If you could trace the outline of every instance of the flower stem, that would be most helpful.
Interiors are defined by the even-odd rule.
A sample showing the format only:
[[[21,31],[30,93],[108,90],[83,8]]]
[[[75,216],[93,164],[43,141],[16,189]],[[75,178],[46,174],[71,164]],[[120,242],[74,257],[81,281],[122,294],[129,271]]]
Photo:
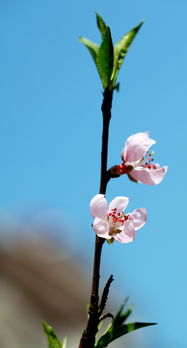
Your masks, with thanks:
[[[101,111],[102,109],[103,119],[103,128],[102,141],[101,162],[101,166],[100,187],[100,192],[98,193],[105,194],[106,190],[107,184],[109,180],[109,176],[107,170],[108,147],[109,127],[111,117],[112,99],[113,95],[113,91],[108,90],[110,89],[105,89],[103,96],[103,101]]]
[[[105,239],[100,237],[96,236],[95,244],[94,263],[93,270],[92,287],[90,301],[89,316],[86,328],[83,333],[80,341],[79,348],[94,348],[95,341],[95,337],[98,330],[99,318],[99,288],[100,270],[100,266],[102,247],[104,243]],[[109,130],[109,126],[111,117],[111,113],[113,92],[106,87],[103,94],[103,101],[101,109],[103,116],[103,128],[102,139],[101,162],[100,190],[98,193],[105,194],[108,182],[110,178],[107,171],[108,145]]]

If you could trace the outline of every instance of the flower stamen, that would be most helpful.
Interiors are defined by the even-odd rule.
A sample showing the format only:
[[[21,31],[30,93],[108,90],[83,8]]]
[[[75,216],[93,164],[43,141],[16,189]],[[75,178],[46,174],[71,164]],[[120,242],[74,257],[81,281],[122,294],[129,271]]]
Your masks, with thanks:
[[[115,235],[121,232],[122,231],[121,227],[124,225],[125,221],[127,221],[129,219],[129,215],[124,214],[124,212],[117,212],[117,210],[116,208],[112,208],[110,214],[109,212],[107,218],[110,225],[110,228],[109,235]]]

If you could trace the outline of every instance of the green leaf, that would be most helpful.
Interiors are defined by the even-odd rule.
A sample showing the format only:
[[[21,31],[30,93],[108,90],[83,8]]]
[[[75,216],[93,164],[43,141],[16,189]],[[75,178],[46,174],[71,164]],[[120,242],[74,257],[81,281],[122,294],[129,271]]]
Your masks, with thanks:
[[[135,323],[131,323],[125,324],[119,327],[115,327],[111,324],[107,331],[98,341],[95,346],[95,348],[102,348],[107,347],[109,343],[110,343],[116,339],[128,333],[140,328],[153,325],[156,325],[156,323],[149,323],[133,322]]]
[[[66,348],[67,344],[67,337],[65,337],[62,342],[62,348]]]
[[[103,321],[100,321],[98,325],[98,331],[100,331],[103,326]]]
[[[62,345],[60,342],[58,338],[53,330],[53,328],[47,323],[43,321],[42,324],[43,322],[43,327],[47,337],[48,343],[48,348],[66,348],[66,338],[63,340]]]
[[[105,31],[104,37],[99,49],[97,57],[97,65],[99,73],[104,89],[109,86],[110,82],[111,75],[113,70],[113,64],[114,56],[112,39],[110,29],[108,26]]]
[[[126,297],[123,304],[121,306],[119,310],[115,316],[113,320],[113,321],[116,326],[120,326],[118,325],[123,324],[124,320],[121,320],[121,319],[123,316],[123,311],[127,303],[129,298],[127,297]]]
[[[141,27],[143,23],[142,21],[140,24],[135,27],[122,37],[116,45],[115,44],[114,51],[114,65],[112,74],[111,78],[113,87],[115,86],[118,74],[125,57],[130,46],[136,35]]]
[[[123,324],[130,315],[132,313],[133,309],[134,308],[130,307],[123,313],[123,310],[126,304],[128,299],[127,298],[120,308],[118,312],[114,318],[113,323],[113,324],[115,327],[120,326]]]
[[[105,33],[107,26],[101,16],[97,13],[96,12],[96,17],[97,25],[101,33],[102,37],[103,40]]]
[[[79,40],[86,46],[90,53],[96,65],[97,68],[97,64],[96,61],[99,49],[99,46],[95,43],[90,40],[87,39],[83,37],[80,37]]]
[[[155,323],[145,323],[137,322],[124,324],[124,323],[132,312],[132,308],[131,307],[124,311],[124,309],[128,300],[128,298],[126,298],[124,302],[108,327],[105,332],[99,339],[95,345],[95,348],[102,348],[107,347],[109,343],[110,343],[116,339],[126,334],[139,328],[146,327],[146,326],[155,325]]]

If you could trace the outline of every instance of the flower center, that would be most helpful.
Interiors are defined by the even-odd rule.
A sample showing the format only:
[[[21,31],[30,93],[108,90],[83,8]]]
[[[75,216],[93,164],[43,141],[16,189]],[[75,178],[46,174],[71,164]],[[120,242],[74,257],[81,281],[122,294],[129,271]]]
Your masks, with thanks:
[[[107,218],[109,223],[110,228],[109,235],[112,235],[110,236],[120,233],[122,231],[122,227],[125,221],[129,220],[129,215],[125,215],[124,212],[117,212],[117,208],[113,208],[110,213],[109,213]]]
[[[145,156],[141,159],[131,163],[132,162],[123,162],[122,164],[118,165],[116,165],[110,169],[111,174],[115,176],[119,176],[123,174],[130,174],[131,171],[137,167],[141,167],[153,170],[158,168],[158,166],[159,165],[151,163],[155,160],[154,159],[152,156],[153,156],[154,152],[155,151],[151,152],[148,151]]]
[[[140,162],[139,164],[145,168],[153,170],[153,169],[157,169],[157,165],[152,163],[154,161],[154,157],[153,159],[152,157],[154,153],[154,152],[153,150],[150,154],[149,150]]]

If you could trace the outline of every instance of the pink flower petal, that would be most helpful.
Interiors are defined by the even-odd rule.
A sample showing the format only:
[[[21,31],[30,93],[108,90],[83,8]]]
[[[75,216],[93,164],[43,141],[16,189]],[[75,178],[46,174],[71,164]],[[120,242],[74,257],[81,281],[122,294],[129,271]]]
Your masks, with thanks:
[[[127,243],[131,242],[135,239],[135,235],[136,231],[134,227],[134,225],[132,221],[129,220],[125,222],[123,226],[124,227],[122,232],[118,234],[114,235],[113,234],[113,238],[121,243]]]
[[[147,218],[147,213],[145,208],[140,208],[133,211],[133,212],[129,214],[131,219],[131,220],[133,223],[135,230],[137,230],[141,228],[145,223]]]
[[[127,197],[117,196],[119,197],[117,197],[110,202],[109,207],[109,211],[113,210],[111,209],[116,209],[116,212],[121,212],[125,210],[129,202],[129,198]]]
[[[99,217],[101,219],[105,219],[107,215],[108,208],[108,204],[106,199],[104,195],[102,194],[96,194],[92,199],[90,203],[90,207],[91,215],[96,218],[97,217]]]
[[[146,132],[140,132],[130,136],[126,141],[125,146],[122,152],[122,158],[124,162],[129,162],[131,163],[140,160],[144,157],[146,153],[152,145],[156,143],[156,141],[150,138],[148,133]]]
[[[104,238],[109,239],[112,237],[109,234],[109,223],[100,219],[101,218],[96,217],[94,220],[93,224],[93,228],[96,233],[98,236]]]
[[[145,184],[152,185],[156,185],[160,183],[163,179],[167,171],[168,167],[166,166],[159,168],[155,169],[151,169],[140,167],[137,166],[137,167],[130,172],[130,176],[137,181],[139,181]]]

